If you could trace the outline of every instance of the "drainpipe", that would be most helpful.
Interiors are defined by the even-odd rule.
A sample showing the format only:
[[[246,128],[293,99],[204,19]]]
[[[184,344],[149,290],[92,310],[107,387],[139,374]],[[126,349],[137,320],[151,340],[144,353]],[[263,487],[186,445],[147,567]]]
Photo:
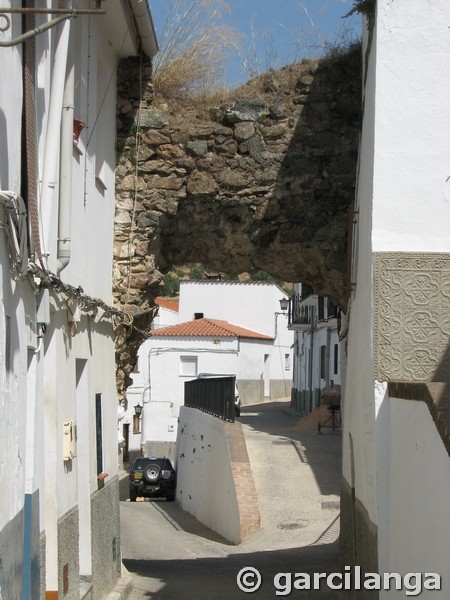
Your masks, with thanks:
[[[313,391],[314,353],[314,344],[315,310],[314,306],[311,306],[311,317],[310,340],[310,351],[309,372],[308,377],[309,375],[309,412],[313,411]]]
[[[59,163],[58,159],[60,144],[61,121],[65,82],[70,29],[70,21],[66,19],[58,28],[58,32],[52,74],[49,108],[43,165],[41,192],[41,207],[50,216],[55,210],[54,204],[57,200],[55,193],[57,187],[58,167]],[[45,242],[49,244],[51,229],[50,225]]]
[[[74,117],[74,65],[72,60],[68,66],[68,70],[64,92],[62,115],[61,132],[60,169],[59,204],[58,225],[57,260],[57,270],[59,274],[69,263],[71,255],[71,206],[72,184],[73,129]]]
[[[326,355],[326,386],[330,385],[330,370],[331,348],[331,328],[327,328],[327,334]]]

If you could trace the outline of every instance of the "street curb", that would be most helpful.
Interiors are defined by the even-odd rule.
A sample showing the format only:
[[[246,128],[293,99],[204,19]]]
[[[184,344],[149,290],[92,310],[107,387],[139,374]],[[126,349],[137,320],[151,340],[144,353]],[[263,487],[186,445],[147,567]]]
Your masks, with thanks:
[[[105,596],[104,600],[126,600],[129,596],[134,588],[131,576],[122,563],[122,575],[117,581],[113,589]]]

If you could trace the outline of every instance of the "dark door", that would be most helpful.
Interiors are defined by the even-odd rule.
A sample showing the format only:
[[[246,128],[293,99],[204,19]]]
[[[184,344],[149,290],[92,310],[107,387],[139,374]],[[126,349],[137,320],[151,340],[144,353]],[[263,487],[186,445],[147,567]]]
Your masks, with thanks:
[[[124,424],[123,427],[123,436],[124,440],[123,453],[123,462],[129,462],[129,424]]]

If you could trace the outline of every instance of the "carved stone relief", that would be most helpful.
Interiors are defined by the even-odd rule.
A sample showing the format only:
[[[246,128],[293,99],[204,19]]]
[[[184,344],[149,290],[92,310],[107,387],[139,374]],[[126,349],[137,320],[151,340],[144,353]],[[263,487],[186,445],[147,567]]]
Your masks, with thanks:
[[[450,254],[406,253],[379,253],[375,255],[374,349],[374,378],[380,381],[428,381],[437,380],[439,372],[447,371],[443,362],[447,360],[450,340]]]

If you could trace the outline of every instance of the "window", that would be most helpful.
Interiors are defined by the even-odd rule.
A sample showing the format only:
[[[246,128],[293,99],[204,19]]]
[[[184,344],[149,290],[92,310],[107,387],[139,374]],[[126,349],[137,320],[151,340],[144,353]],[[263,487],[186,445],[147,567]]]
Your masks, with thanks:
[[[334,346],[334,369],[333,371],[335,375],[338,374],[339,360],[339,346],[340,345],[336,344]]]
[[[302,300],[303,300],[310,296],[314,294],[314,290],[313,287],[307,284],[303,284],[302,282],[301,287],[301,296]]]
[[[96,443],[97,465],[97,476],[103,472],[103,461],[102,438],[102,394],[98,392],[95,396],[96,420]]]
[[[196,377],[198,372],[198,358],[195,356],[180,356],[180,375],[183,376]]]
[[[324,297],[320,296],[318,298],[318,320],[321,321],[327,320],[326,312],[325,299]]]
[[[291,366],[291,355],[289,354],[285,354],[285,370],[290,370]]]
[[[323,345],[320,348],[320,376],[322,379],[326,379],[327,368],[326,363],[326,347],[327,346]]]

